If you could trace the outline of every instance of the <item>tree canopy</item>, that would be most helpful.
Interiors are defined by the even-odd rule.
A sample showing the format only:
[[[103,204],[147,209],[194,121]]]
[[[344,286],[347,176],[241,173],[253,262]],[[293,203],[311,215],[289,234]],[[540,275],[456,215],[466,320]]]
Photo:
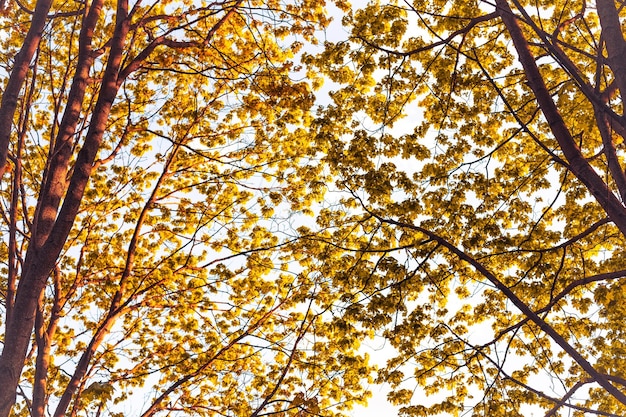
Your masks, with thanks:
[[[0,68],[0,158],[2,337],[0,364],[0,417],[7,416],[338,416],[367,401],[369,383],[389,384],[389,398],[403,416],[626,415],[626,384],[624,342],[624,253],[626,226],[625,119],[621,93],[626,90],[625,10],[623,2],[428,0],[325,4],[316,0],[273,1],[99,0],[70,2],[5,0],[1,5]],[[389,360],[377,366],[362,343],[381,343]],[[321,44],[332,19],[344,25]]]
[[[344,294],[343,321],[361,334],[365,329],[386,339],[396,353],[378,373],[378,380],[387,382],[394,388],[389,398],[406,416],[447,415],[624,415],[626,411],[626,377],[623,351],[624,235],[626,231],[623,96],[625,83],[624,3],[605,0],[591,2],[498,0],[494,1],[427,1],[372,2],[347,14],[342,21],[349,31],[349,38],[327,45],[323,54],[306,58],[335,83],[331,104],[319,112],[316,140],[326,166],[338,179],[337,186],[349,194],[340,207],[324,212],[317,218],[335,252],[329,273]]]
[[[3,208],[2,283],[3,343],[0,364],[0,415],[32,416],[127,415],[149,416],[175,413],[230,416],[295,415],[304,411],[332,415],[363,397],[361,383],[367,380],[366,358],[351,344],[328,344],[333,332],[317,301],[319,293],[330,294],[323,279],[313,279],[290,266],[291,218],[309,207],[315,196],[301,179],[317,168],[302,158],[314,99],[309,80],[298,78],[295,56],[328,22],[323,2],[229,1],[212,2],[97,0],[82,2],[6,2],[2,12],[2,64],[3,92],[0,110],[0,162],[5,172],[1,194]]]

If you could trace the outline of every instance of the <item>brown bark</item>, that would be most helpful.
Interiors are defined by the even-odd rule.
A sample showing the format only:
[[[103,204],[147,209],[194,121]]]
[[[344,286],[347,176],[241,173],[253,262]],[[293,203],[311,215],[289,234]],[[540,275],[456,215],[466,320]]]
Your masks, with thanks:
[[[110,49],[100,91],[82,147],[77,155],[69,183],[66,179],[72,155],[73,143],[91,67],[97,53],[90,48],[93,31],[101,13],[104,0],[94,0],[90,7],[85,7],[79,42],[79,51],[77,67],[68,96],[67,103],[43,181],[32,230],[32,237],[25,259],[23,269],[13,304],[14,320],[8,321],[5,339],[12,343],[6,343],[0,359],[0,380],[8,382],[0,386],[0,417],[8,416],[15,401],[15,392],[37,316],[38,300],[73,225],[100,146],[112,106],[123,79],[139,67],[142,61],[154,51],[156,44],[134,59],[126,68],[122,69],[126,38],[129,32],[128,0],[118,0],[115,27],[113,37],[108,43]],[[109,315],[101,325],[83,356],[55,411],[56,416],[64,415],[76,390],[87,370],[94,353],[121,312],[124,278],[121,278],[120,289],[112,304]],[[43,357],[39,358],[37,380],[39,401],[45,388],[46,352],[46,335],[40,332],[42,323],[38,323],[36,340],[41,348]],[[209,41],[217,29],[235,12],[242,0],[237,0],[207,34],[205,42]],[[161,45],[178,48],[185,47],[182,43],[169,44],[165,39]],[[128,264],[132,264],[133,248],[129,248]]]
[[[56,218],[58,208],[67,186],[66,180],[73,148],[72,143],[80,116],[89,77],[89,72],[94,62],[95,55],[92,49],[93,32],[100,17],[104,0],[94,0],[90,7],[86,6],[79,38],[78,65],[71,84],[66,106],[48,163],[48,169],[45,175],[38,202],[31,243],[38,247],[42,247],[49,235]]]
[[[33,13],[30,26],[20,51],[15,55],[15,64],[3,93],[0,103],[0,172],[4,172],[7,162],[10,139],[13,123],[13,119],[17,106],[20,93],[34,55],[38,47],[47,18],[48,13],[51,7],[52,0],[38,0]],[[0,398],[0,410],[2,410],[2,398]]]
[[[95,335],[88,346],[83,353],[75,371],[64,392],[54,413],[54,417],[63,417],[66,413],[74,394],[79,387],[89,367],[89,364],[94,354],[104,339],[109,333],[117,318],[121,314],[122,310],[117,310],[114,315],[109,315],[98,329]]]
[[[19,268],[18,261],[17,236],[18,229],[17,228],[19,205],[19,200],[22,184],[22,153],[29,123],[30,111],[34,89],[36,88],[36,70],[34,70],[26,99],[23,105],[23,114],[21,118],[16,146],[12,181],[11,200],[9,215],[9,233],[7,290],[5,300],[5,323],[12,321],[13,306],[16,289]]]
[[[595,110],[596,126],[597,124],[602,140],[604,153],[607,160],[608,168],[620,194],[621,200],[626,202],[626,175],[620,163],[613,139],[613,128],[612,121],[600,107],[594,106]]]
[[[61,274],[58,267],[54,270],[54,278],[55,296],[47,326],[44,319],[44,303],[43,291],[40,301],[35,322],[35,339],[37,347],[37,354],[35,376],[33,386],[33,397],[31,409],[31,417],[44,417],[47,398],[47,387],[48,371],[50,363],[50,356],[52,341],[57,329],[63,301],[60,294],[61,288]]]
[[[72,399],[87,373],[89,366],[94,355],[108,334],[118,318],[124,313],[124,307],[123,298],[126,292],[126,287],[133,268],[136,251],[142,227],[150,209],[152,207],[163,182],[169,174],[169,170],[176,157],[176,155],[180,147],[175,146],[167,162],[164,167],[161,175],[154,187],[151,195],[144,205],[136,224],[135,229],[127,250],[127,255],[124,269],[119,280],[118,288],[110,304],[108,313],[96,331],[89,344],[82,354],[75,371],[66,387],[54,413],[54,417],[61,417],[65,415]]]
[[[26,257],[25,267],[30,266],[27,272],[23,273],[17,289],[11,322],[7,322],[4,347],[0,360],[0,403],[0,416],[8,417],[16,398],[16,392],[19,379],[22,370],[35,320],[35,313],[39,296],[45,284],[49,271],[44,264],[54,263],[50,256],[38,256],[30,251],[31,255]],[[32,259],[45,261],[40,264]]]
[[[542,45],[571,77],[581,91],[589,100],[595,106],[603,110],[607,116],[615,122],[623,123],[623,118],[615,113],[610,107],[606,106],[606,94],[611,94],[606,91],[601,93],[590,84],[578,67],[560,47],[564,45],[559,41],[555,34],[551,36],[544,32],[542,28],[536,24],[523,6],[519,2],[519,0],[511,0],[522,16],[524,23],[528,24],[536,34],[543,42]],[[573,49],[578,53],[585,53],[577,49]],[[603,64],[598,60],[598,66]],[[609,90],[617,87],[614,86],[607,89]]]

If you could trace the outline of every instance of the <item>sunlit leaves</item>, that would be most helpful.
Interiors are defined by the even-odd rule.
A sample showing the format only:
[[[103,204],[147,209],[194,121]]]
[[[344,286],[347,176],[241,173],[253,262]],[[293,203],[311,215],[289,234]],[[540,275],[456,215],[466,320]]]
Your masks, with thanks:
[[[323,53],[305,59],[333,80],[330,102],[316,121],[318,147],[337,179],[337,188],[352,196],[321,212],[317,219],[334,255],[318,257],[330,275],[345,294],[345,304],[337,308],[355,329],[370,329],[394,346],[396,354],[379,372],[379,380],[393,387],[389,399],[406,415],[526,415],[540,408],[555,413],[602,411],[619,415],[625,407],[605,391],[587,388],[589,377],[538,322],[552,328],[600,371],[623,382],[621,346],[616,334],[624,318],[612,293],[621,293],[623,236],[607,217],[624,215],[621,206],[609,214],[596,200],[595,190],[567,164],[563,142],[548,123],[519,61],[509,30],[498,13],[514,13],[546,89],[572,139],[569,145],[596,170],[610,193],[618,194],[623,158],[623,126],[610,112],[622,113],[621,97],[615,90],[613,67],[606,63],[599,19],[593,8],[567,3],[510,2],[512,11],[484,3],[430,1],[371,3],[355,8],[342,21],[351,37],[327,44]],[[534,324],[513,305],[513,296],[538,313]],[[608,116],[611,133],[602,133]]]
[[[195,415],[300,415],[307,413],[334,415],[365,399],[362,385],[371,370],[356,338],[342,338],[327,310],[338,297],[321,274],[301,274],[298,229],[305,221],[298,214],[310,214],[326,193],[326,171],[316,162],[311,133],[314,80],[302,80],[296,57],[330,21],[322,2],[163,2],[130,5],[126,32],[115,22],[124,5],[106,1],[91,28],[78,3],[53,5],[16,117],[17,135],[11,146],[11,157],[23,163],[16,187],[3,188],[3,202],[16,219],[5,218],[5,229],[18,234],[16,252],[3,256],[24,271],[31,267],[21,263],[36,231],[35,207],[46,199],[45,178],[56,166],[54,150],[65,139],[69,157],[65,169],[68,184],[78,170],[78,152],[88,152],[94,163],[83,195],[64,195],[60,200],[80,202],[76,217],[58,219],[73,225],[68,236],[52,236],[63,246],[42,297],[35,332],[47,335],[33,342],[34,355],[26,358],[20,384],[24,396],[13,411],[22,415],[32,400],[56,414],[149,415],[178,411]],[[29,22],[29,4],[10,4],[1,18],[11,29],[3,39],[3,78],[12,71],[10,57],[23,41],[24,31],[11,22]],[[84,98],[70,105],[70,88],[84,85]],[[111,93],[111,111],[102,113],[102,96]],[[113,77],[104,69],[118,58],[120,65]],[[95,125],[102,127],[102,136],[94,138]],[[82,62],[84,81],[76,75]],[[58,133],[68,128],[69,140]]]

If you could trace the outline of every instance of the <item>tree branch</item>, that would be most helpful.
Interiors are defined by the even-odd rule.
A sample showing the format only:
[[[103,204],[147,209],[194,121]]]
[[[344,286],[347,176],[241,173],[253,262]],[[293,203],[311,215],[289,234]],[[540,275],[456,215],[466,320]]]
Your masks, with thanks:
[[[572,172],[589,190],[623,234],[626,235],[626,211],[623,205],[589,163],[583,156],[567,127],[556,106],[546,86],[537,66],[528,44],[506,0],[497,0],[496,3],[501,17],[512,39],[519,56],[520,61],[525,71],[528,82],[547,121],[563,153],[570,164],[569,168]]]
[[[45,24],[47,20],[47,15],[51,7],[52,0],[37,0],[30,26],[21,48],[15,57],[15,63],[3,92],[0,102],[0,173],[4,172],[6,168],[9,144],[13,125],[13,119],[17,106],[19,95],[33,57],[39,45]],[[4,414],[5,409],[4,398],[0,393],[0,416]],[[2,375],[2,366],[0,361],[0,378]]]
[[[606,375],[599,372],[571,345],[551,326],[518,297],[515,293],[479,262],[469,255],[442,237],[435,233],[419,226],[390,219],[387,219],[368,210],[368,212],[382,222],[404,228],[408,228],[422,233],[445,247],[459,258],[472,266],[499,290],[531,321],[550,337],[577,363],[597,382],[608,392],[623,404],[626,404],[626,395],[610,383]]]

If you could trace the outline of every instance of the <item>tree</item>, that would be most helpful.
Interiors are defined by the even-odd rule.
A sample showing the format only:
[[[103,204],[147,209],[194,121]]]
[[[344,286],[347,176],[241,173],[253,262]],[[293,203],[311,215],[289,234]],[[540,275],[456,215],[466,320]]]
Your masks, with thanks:
[[[298,213],[306,213],[321,193],[308,187],[320,168],[312,161],[304,160],[313,94],[308,80],[299,79],[294,56],[328,23],[323,2],[306,0],[293,2],[228,0],[211,2],[102,0],[65,2],[17,1],[2,4],[0,135],[0,168],[4,174],[0,198],[3,205],[2,280],[4,334],[0,364],[0,416],[156,415],[167,414],[220,415],[333,415],[364,399],[362,384],[368,377],[367,357],[357,352],[357,342],[328,344],[335,331],[325,309],[333,297],[323,276],[304,273],[291,255]]]
[[[626,211],[625,143],[626,133],[623,100],[626,89],[625,3],[606,0],[592,2],[499,0],[493,1],[373,1],[343,17],[350,38],[327,44],[324,52],[305,59],[332,81],[331,104],[321,109],[315,125],[318,151],[345,198],[319,213],[318,223],[323,232],[301,244],[315,248],[324,244],[327,251],[314,267],[324,271],[344,295],[335,309],[348,338],[354,333],[383,337],[394,349],[394,355],[378,373],[378,381],[391,384],[390,400],[407,416],[450,415],[500,416],[511,415],[626,415],[626,358],[624,354]]]

